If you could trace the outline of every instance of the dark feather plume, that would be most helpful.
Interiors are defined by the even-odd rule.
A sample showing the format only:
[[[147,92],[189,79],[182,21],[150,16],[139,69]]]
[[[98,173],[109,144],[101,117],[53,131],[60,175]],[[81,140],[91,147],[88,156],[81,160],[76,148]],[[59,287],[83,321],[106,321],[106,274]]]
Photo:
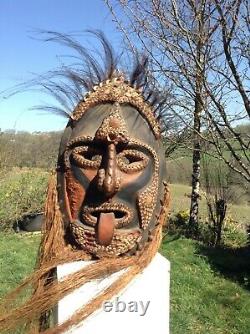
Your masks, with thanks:
[[[23,90],[33,89],[35,86],[42,89],[54,97],[57,102],[61,105],[61,108],[57,106],[38,106],[38,110],[52,111],[69,118],[75,107],[82,99],[86,92],[91,91],[95,85],[99,85],[101,82],[114,77],[119,69],[121,55],[116,55],[111,45],[101,31],[87,31],[92,35],[100,42],[102,51],[91,52],[79,43],[73,36],[52,31],[40,32],[43,41],[48,42],[55,42],[67,47],[77,54],[69,56],[76,61],[71,65],[64,65],[60,68],[43,75],[39,76],[32,80],[16,87],[16,91],[11,92],[11,95]],[[136,89],[140,89],[144,98],[152,107],[157,117],[164,108],[165,99],[161,97],[148,70],[149,64],[148,58],[144,55],[137,54],[133,60],[134,65],[132,70],[125,70],[123,73],[127,79],[129,84]]]

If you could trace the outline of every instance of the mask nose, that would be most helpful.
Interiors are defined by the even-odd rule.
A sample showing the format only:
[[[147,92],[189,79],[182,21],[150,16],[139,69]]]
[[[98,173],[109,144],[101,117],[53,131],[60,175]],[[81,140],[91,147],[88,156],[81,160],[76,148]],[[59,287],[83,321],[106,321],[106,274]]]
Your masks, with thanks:
[[[116,147],[114,143],[109,143],[107,147],[106,159],[104,168],[100,168],[98,172],[98,177],[97,186],[99,191],[103,192],[106,197],[110,197],[114,195],[119,189],[120,185],[120,178],[118,174],[116,155]]]

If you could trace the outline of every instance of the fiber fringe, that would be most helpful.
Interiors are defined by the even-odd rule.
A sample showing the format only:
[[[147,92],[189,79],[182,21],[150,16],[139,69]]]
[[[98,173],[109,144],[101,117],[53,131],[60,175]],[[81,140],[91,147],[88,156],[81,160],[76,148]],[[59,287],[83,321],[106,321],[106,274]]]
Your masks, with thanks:
[[[155,255],[161,243],[162,216],[166,214],[166,210],[162,212],[157,228],[156,228],[153,241],[148,243],[145,249],[140,253],[134,256],[130,256],[115,258],[101,259],[74,273],[69,275],[63,280],[59,282],[55,279],[55,273],[57,265],[69,262],[89,259],[89,256],[82,251],[74,250],[71,246],[66,244],[62,217],[59,209],[57,197],[56,177],[53,173],[48,186],[45,210],[45,217],[42,232],[42,237],[37,264],[37,269],[12,292],[8,294],[0,305],[0,327],[1,333],[12,333],[9,331],[25,326],[27,333],[34,334],[38,333],[47,334],[62,333],[71,327],[78,324],[102,306],[103,302],[112,298],[124,289],[131,280],[149,264]],[[99,279],[123,269],[128,269],[118,279],[100,294],[93,299],[86,305],[78,310],[70,319],[59,325],[49,328],[49,316],[58,301],[84,284],[94,279]],[[32,289],[33,293],[23,301],[22,294]]]

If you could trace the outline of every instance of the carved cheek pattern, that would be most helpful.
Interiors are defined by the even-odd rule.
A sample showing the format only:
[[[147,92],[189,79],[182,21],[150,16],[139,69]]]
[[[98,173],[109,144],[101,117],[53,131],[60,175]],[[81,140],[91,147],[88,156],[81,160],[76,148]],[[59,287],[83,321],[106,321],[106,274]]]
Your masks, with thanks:
[[[140,225],[143,230],[145,230],[148,226],[155,208],[157,200],[158,189],[159,185],[159,160],[157,155],[155,151],[148,145],[142,143],[135,140],[133,140],[133,143],[138,144],[144,147],[149,151],[153,158],[154,164],[154,169],[150,185],[143,191],[138,195],[137,199],[137,203],[140,216]]]
[[[85,196],[85,191],[81,184],[76,180],[71,170],[67,170],[65,177],[66,179],[66,190],[70,208],[71,214],[72,219],[78,219],[78,215]]]

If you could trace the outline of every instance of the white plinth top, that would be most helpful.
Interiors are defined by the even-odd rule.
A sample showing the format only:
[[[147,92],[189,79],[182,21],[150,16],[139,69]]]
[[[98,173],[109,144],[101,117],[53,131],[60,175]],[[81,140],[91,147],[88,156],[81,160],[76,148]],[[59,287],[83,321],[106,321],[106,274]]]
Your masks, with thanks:
[[[137,275],[123,291],[116,296],[104,303],[102,308],[97,311],[76,328],[72,328],[67,334],[100,334],[100,332],[111,334],[124,334],[140,332],[148,333],[157,331],[157,334],[169,334],[169,296],[170,274],[170,264],[168,260],[158,253],[144,271]],[[104,279],[94,280],[86,284],[61,300],[58,304],[57,315],[59,324],[69,318],[76,310],[84,305],[116,280],[125,271],[123,270]],[[57,271],[58,280],[63,280],[64,277],[92,263],[92,261],[79,261],[58,266]]]

